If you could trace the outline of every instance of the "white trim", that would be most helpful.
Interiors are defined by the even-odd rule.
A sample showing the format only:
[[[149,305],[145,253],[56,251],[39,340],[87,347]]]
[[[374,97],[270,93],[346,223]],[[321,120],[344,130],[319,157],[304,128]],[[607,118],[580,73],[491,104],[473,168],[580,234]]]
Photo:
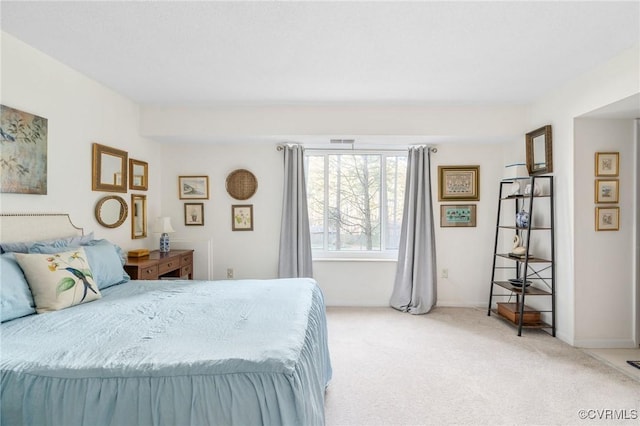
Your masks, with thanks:
[[[573,346],[586,349],[591,348],[636,348],[636,346],[633,339],[592,339],[581,339],[573,341]]]
[[[312,262],[390,262],[397,263],[397,254],[395,258],[378,258],[364,257],[360,258],[350,257],[346,257],[346,256],[350,253],[342,253],[345,257],[335,257],[334,258],[328,257],[323,257],[313,258]],[[371,255],[368,252],[367,255]]]

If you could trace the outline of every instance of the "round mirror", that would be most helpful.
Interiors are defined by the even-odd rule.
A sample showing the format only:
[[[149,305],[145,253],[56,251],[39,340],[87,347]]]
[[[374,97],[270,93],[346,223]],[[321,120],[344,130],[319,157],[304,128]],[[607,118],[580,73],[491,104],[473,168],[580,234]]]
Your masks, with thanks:
[[[104,197],[97,202],[95,209],[95,216],[98,222],[103,226],[109,228],[115,228],[121,225],[127,217],[128,211],[127,205],[124,199],[119,196],[112,195]]]

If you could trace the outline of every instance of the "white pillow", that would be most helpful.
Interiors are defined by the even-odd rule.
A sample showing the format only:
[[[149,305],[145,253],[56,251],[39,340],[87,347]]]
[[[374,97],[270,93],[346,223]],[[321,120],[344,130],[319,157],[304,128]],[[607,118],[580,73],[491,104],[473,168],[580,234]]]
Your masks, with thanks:
[[[80,247],[69,251],[52,254],[27,254],[15,253],[16,259],[24,273],[34,298],[37,313],[59,310],[75,305],[95,300],[101,297],[98,287],[95,282],[84,249]]]

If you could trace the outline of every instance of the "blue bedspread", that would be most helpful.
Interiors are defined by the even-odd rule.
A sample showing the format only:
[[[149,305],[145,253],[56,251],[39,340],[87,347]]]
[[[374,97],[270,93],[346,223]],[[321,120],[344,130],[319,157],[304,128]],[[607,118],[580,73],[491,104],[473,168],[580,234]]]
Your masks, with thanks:
[[[207,281],[134,281],[103,290],[103,299],[59,311],[17,319],[1,325],[0,365],[1,369],[0,418],[2,425],[303,425],[324,425],[324,390],[331,376],[324,304],[321,291],[312,279]]]

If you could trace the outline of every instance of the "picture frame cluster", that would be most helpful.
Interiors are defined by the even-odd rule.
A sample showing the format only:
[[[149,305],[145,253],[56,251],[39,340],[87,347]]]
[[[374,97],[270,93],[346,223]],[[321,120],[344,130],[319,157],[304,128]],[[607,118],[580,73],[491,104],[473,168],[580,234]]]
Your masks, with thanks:
[[[611,205],[619,203],[620,184],[618,179],[619,173],[619,152],[595,152],[595,174],[596,178],[594,182],[595,222],[595,231],[619,231],[620,213],[619,205]]]
[[[480,197],[479,192],[480,165],[454,165],[450,166],[438,166],[438,197],[439,201],[450,201],[454,202],[467,201],[479,201]],[[476,227],[476,204],[440,204],[440,227]]]
[[[209,176],[196,176],[191,175],[178,177],[179,200],[209,200],[210,193],[209,184]],[[254,231],[253,205],[249,204],[231,205],[231,231]],[[205,226],[204,202],[184,202],[184,226]],[[255,193],[255,188],[251,194]]]

